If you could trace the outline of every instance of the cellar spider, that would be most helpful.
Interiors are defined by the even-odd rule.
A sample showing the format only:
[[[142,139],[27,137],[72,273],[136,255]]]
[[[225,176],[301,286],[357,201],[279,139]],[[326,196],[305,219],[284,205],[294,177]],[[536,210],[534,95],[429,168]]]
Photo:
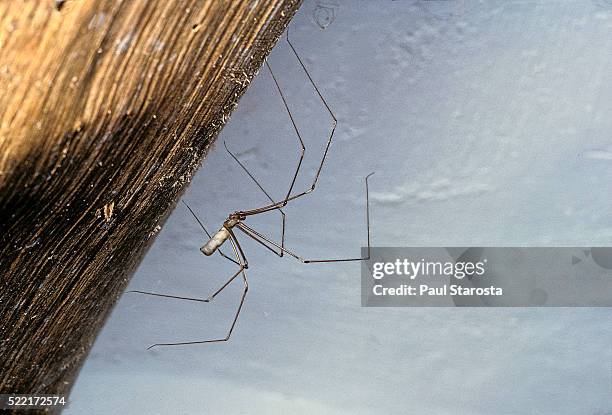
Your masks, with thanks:
[[[318,88],[289,38],[289,33],[287,29],[286,40],[289,46],[314,89],[332,119],[332,126],[322,158],[311,186],[305,190],[296,194],[292,194],[302,163],[306,148],[285,97],[271,67],[266,59],[265,64],[273,80],[298,139],[300,147],[300,157],[287,193],[282,201],[275,201],[256,178],[227,146],[224,141],[225,149],[233,159],[246,173],[266,196],[270,203],[261,207],[248,210],[241,210],[231,213],[217,232],[213,234],[209,232],[189,205],[183,201],[183,203],[208,237],[208,241],[199,249],[204,255],[210,256],[217,252],[224,258],[236,265],[238,269],[223,285],[206,298],[200,298],[177,296],[137,290],[128,292],[175,299],[206,303],[210,302],[238,277],[241,276],[244,286],[240,301],[226,336],[222,338],[205,340],[152,344],[148,349],[161,346],[172,346],[224,342],[229,340],[234,330],[248,291],[248,282],[245,270],[248,269],[248,262],[234,230],[237,229],[280,257],[286,254],[304,263],[324,263],[362,261],[370,259],[370,233],[368,180],[372,173],[365,177],[367,245],[367,255],[355,258],[317,259],[306,259],[285,247],[285,214],[282,209],[290,202],[308,194],[314,191],[329,150],[337,124],[337,119]],[[276,242],[249,226],[245,223],[248,217],[272,211],[278,211],[281,216],[281,242]],[[220,248],[226,241],[230,242],[235,259],[225,254]]]

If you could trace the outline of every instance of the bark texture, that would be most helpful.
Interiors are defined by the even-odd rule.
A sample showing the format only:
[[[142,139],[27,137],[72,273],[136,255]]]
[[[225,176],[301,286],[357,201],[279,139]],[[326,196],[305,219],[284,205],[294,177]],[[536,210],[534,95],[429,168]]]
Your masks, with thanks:
[[[149,1],[80,0],[76,1],[28,0],[0,2],[0,393],[44,393],[67,394],[96,335],[146,251],[250,81],[298,7],[300,0],[232,1],[217,0]]]

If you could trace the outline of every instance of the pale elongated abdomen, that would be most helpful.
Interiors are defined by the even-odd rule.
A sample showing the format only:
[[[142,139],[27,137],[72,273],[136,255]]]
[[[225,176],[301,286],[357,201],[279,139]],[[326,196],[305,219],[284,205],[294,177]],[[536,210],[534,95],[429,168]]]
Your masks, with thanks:
[[[217,231],[207,243],[201,247],[201,252],[208,256],[212,255],[230,236],[229,230],[223,227],[218,231]]]

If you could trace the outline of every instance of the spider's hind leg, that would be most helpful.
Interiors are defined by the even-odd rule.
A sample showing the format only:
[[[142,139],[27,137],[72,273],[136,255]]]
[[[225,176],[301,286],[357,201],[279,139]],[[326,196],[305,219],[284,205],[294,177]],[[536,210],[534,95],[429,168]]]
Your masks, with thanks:
[[[238,276],[243,269],[239,269],[236,273],[231,276],[223,285],[207,298],[192,297],[172,295],[152,292],[139,290],[131,290],[125,292],[127,293],[134,293],[158,297],[177,299],[198,302],[210,302]],[[211,234],[210,233],[189,205],[184,201],[182,201],[191,214],[208,237],[210,240]],[[236,259],[233,259],[222,252],[220,248],[216,251],[224,258],[242,268],[249,268],[248,267],[248,263],[244,259],[244,267],[242,262]]]
[[[159,343],[149,346],[148,349],[161,346],[171,346],[186,345],[224,342],[229,340],[242,310],[248,289],[248,281],[246,276],[245,269],[248,268],[248,264],[243,252],[234,234],[230,231],[231,236],[230,241],[235,254],[236,260],[240,263],[240,267],[238,271],[227,283],[211,296],[212,298],[220,292],[238,275],[242,275],[244,286],[240,301],[229,329],[225,337],[217,339],[180,342],[166,343]]]
[[[239,305],[229,330],[227,336],[221,339],[214,339],[210,340],[186,342],[168,343],[160,343],[149,346],[147,349],[159,346],[167,346],[207,343],[228,341],[235,326],[243,305],[248,289],[248,283],[245,271],[248,267],[248,262],[240,245],[233,232],[230,230],[230,240],[235,256],[235,260],[229,257],[218,249],[220,255],[240,267],[220,288],[213,292],[209,297],[205,298],[178,296],[151,292],[136,290],[126,291],[126,293],[135,293],[152,296],[190,301],[207,303],[211,301],[227,287],[235,279],[241,275],[244,283],[244,288]],[[187,203],[183,202],[205,233],[210,239],[211,235],[197,216]]]

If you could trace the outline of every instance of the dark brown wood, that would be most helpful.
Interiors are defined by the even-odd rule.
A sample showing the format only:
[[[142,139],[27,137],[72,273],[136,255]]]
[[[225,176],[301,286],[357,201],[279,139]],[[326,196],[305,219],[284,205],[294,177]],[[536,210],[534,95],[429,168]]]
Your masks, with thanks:
[[[129,279],[263,60],[299,6],[299,0],[233,1],[139,1],[81,0],[77,1],[32,0],[0,2],[0,393],[67,393],[98,332]]]

